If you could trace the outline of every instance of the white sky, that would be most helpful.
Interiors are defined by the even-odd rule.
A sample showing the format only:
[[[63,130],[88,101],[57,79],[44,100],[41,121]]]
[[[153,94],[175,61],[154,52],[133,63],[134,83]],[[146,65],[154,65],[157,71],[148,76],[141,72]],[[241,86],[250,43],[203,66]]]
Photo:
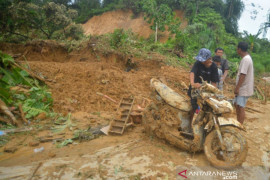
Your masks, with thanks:
[[[268,0],[243,0],[244,4],[245,4],[245,8],[238,23],[239,27],[239,32],[243,32],[245,30],[254,35],[257,34],[258,31],[262,23],[267,21],[267,13],[269,9],[270,11],[270,1]],[[266,37],[266,38],[270,39],[270,28]],[[254,10],[258,11],[256,15],[256,11],[254,14]],[[252,2],[255,6],[255,7],[252,6]]]

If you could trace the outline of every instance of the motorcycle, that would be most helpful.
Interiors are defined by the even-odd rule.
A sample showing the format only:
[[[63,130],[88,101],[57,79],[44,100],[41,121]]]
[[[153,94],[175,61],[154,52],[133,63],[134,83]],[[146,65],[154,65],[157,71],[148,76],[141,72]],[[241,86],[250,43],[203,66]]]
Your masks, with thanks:
[[[222,96],[219,90],[210,84],[204,81],[199,89],[192,89],[192,97],[196,97],[200,110],[193,118],[192,123],[190,120],[192,110],[189,98],[177,93],[159,80],[154,78],[150,82],[152,88],[157,92],[153,101],[148,107],[144,117],[144,124],[146,132],[165,140],[181,149],[192,152],[198,152],[203,150],[207,158],[213,166],[225,169],[230,169],[241,165],[245,160],[247,155],[248,147],[247,141],[243,135],[245,128],[232,116],[233,108],[230,102],[226,98]],[[179,132],[179,126],[181,130]]]

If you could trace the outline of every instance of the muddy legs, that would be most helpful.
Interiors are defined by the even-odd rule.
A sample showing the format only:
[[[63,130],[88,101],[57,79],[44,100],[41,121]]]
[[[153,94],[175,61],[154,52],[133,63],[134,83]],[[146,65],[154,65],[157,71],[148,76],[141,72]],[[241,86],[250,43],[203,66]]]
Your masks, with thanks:
[[[245,111],[244,107],[238,106],[240,105],[235,105],[236,109],[237,119],[241,124],[243,124],[245,117]]]

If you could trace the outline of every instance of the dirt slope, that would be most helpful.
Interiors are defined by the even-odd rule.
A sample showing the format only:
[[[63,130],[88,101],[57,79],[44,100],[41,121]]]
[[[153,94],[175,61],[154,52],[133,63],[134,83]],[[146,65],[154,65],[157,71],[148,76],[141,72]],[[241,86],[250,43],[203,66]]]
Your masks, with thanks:
[[[52,42],[48,42],[42,45],[39,43],[34,43],[23,46],[17,46],[5,45],[2,51],[12,54],[24,54],[32,71],[50,80],[47,83],[51,90],[54,100],[54,110],[61,113],[81,111],[87,112],[104,111],[114,111],[118,104],[114,103],[96,93],[102,93],[109,96],[113,99],[119,102],[123,96],[133,96],[139,101],[144,97],[148,97],[151,92],[149,82],[152,77],[166,77],[172,86],[177,87],[178,80],[181,79],[187,83],[187,73],[184,69],[167,66],[162,61],[162,56],[152,54],[154,60],[146,60],[135,58],[131,59],[136,63],[136,67],[127,73],[127,59],[125,56],[114,54],[103,55],[101,51],[93,53],[88,47],[78,52],[67,53],[62,46]],[[15,60],[23,62],[25,59],[21,56]]]
[[[85,34],[90,35],[100,35],[108,33],[112,33],[115,29],[119,29],[121,28],[125,30],[131,29],[132,31],[133,32],[145,38],[148,38],[154,31],[150,29],[150,28],[149,24],[145,21],[142,13],[137,16],[139,17],[134,17],[133,13],[129,9],[129,11],[118,10],[116,11],[107,12],[99,16],[95,16],[89,20],[84,25],[83,23],[83,28],[85,32]],[[180,18],[182,22],[181,26],[182,28],[186,27],[187,23],[187,22],[183,17],[183,13],[179,11],[176,11],[176,16]],[[165,37],[166,37],[170,34],[167,32],[165,32]]]

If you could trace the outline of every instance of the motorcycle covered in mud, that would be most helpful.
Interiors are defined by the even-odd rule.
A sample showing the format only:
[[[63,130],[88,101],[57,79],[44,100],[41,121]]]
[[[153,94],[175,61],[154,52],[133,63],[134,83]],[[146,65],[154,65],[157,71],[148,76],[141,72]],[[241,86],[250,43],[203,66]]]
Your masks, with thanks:
[[[156,136],[179,148],[192,152],[198,152],[203,150],[207,158],[213,166],[225,169],[230,169],[241,165],[246,159],[248,148],[247,142],[243,134],[244,128],[236,119],[232,117],[233,108],[230,102],[226,100],[221,94],[219,90],[207,82],[203,82],[201,88],[192,90],[192,96],[197,98],[197,100],[200,110],[190,122],[190,114],[192,110],[189,98],[181,94],[177,93],[159,80],[154,78],[151,81],[151,87],[156,91],[155,97],[145,112],[144,119],[144,124],[146,133]],[[181,131],[178,130],[180,126]]]

